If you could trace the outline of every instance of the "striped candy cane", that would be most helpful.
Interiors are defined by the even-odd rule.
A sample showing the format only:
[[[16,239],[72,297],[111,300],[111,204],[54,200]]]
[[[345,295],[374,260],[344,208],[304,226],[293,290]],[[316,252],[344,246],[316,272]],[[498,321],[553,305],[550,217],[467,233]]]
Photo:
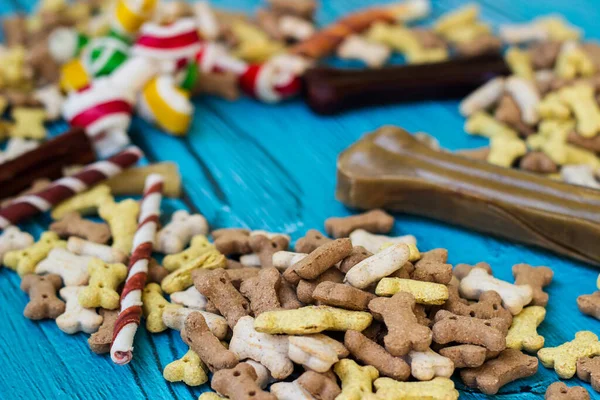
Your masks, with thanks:
[[[113,339],[110,352],[111,358],[116,364],[123,365],[129,363],[133,356],[133,342],[135,334],[139,325],[142,312],[142,293],[147,277],[148,265],[153,249],[155,237],[158,225],[163,186],[163,177],[157,174],[152,174],[147,177],[140,211],[138,227],[134,237],[132,254],[130,258],[128,275],[121,296],[121,309],[116,321],[113,333]]]
[[[15,224],[38,213],[48,211],[52,206],[85,190],[92,186],[117,174],[136,163],[144,154],[136,147],[130,147],[108,159],[90,164],[75,175],[61,178],[55,181],[47,188],[39,192],[29,195],[19,197],[4,208],[0,208],[0,229],[4,229],[8,226]]]

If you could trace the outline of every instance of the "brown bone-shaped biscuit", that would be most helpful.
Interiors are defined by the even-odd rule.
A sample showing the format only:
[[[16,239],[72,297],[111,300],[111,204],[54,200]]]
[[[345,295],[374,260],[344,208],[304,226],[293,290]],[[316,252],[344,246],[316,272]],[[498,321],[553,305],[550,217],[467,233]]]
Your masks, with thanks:
[[[299,300],[294,287],[286,281],[282,279],[279,288],[277,292],[278,299],[280,303],[281,308],[286,309],[296,309],[302,307],[303,303]]]
[[[186,319],[181,334],[183,340],[200,358],[212,372],[227,368],[231,368],[238,364],[238,359],[236,355],[224,347],[219,340],[210,330],[202,314],[198,312],[192,312]]]
[[[327,234],[336,238],[348,237],[350,233],[357,229],[363,229],[372,233],[390,233],[394,223],[394,218],[386,212],[380,209],[375,209],[361,214],[340,218],[328,218],[325,222],[325,229]]]
[[[593,317],[600,320],[600,291],[597,291],[592,294],[588,295],[582,295],[577,298],[577,304],[580,311],[585,314]]]
[[[521,158],[519,162],[519,168],[523,170],[539,173],[549,174],[558,172],[558,166],[549,156],[544,153],[540,151],[531,151]]]
[[[543,41],[541,42],[532,44],[532,45],[529,49],[529,53],[532,64],[534,69],[553,69],[557,58],[563,43],[556,41]]]
[[[455,342],[463,344],[471,344],[483,346],[492,351],[500,351],[506,349],[506,342],[505,338],[508,328],[504,320],[497,318],[486,320],[471,317],[459,316],[444,310],[440,310],[435,317],[435,322],[432,328],[434,342],[440,344],[445,344]]]
[[[456,265],[453,271],[454,276],[458,279],[461,280],[470,273],[473,268],[481,268],[485,270],[488,274],[493,276],[492,270],[489,264],[484,262],[480,262],[472,266],[467,264],[460,264]]]
[[[414,272],[412,274],[412,279],[423,281],[433,282],[443,284],[448,284],[452,278],[452,266],[446,263],[448,255],[447,249],[434,249],[421,254],[421,259],[414,264],[415,268]]]
[[[545,400],[589,400],[590,398],[589,392],[584,388],[580,386],[576,386],[568,387],[565,383],[561,382],[554,382],[553,384],[549,385],[546,391],[545,396]]]
[[[310,253],[322,245],[333,240],[323,235],[321,232],[313,229],[308,231],[304,237],[297,240],[295,247],[295,251],[301,253]]]
[[[495,111],[494,116],[497,120],[506,124],[515,129],[520,133],[527,136],[534,133],[534,129],[526,124],[522,119],[521,111],[518,104],[510,94],[504,94],[501,98]]]
[[[545,266],[533,267],[527,264],[517,264],[513,266],[512,271],[516,285],[523,285],[528,284],[531,286],[533,294],[532,301],[529,305],[535,305],[544,307],[547,305],[549,296],[541,289],[550,284],[553,278],[553,270]]]
[[[439,350],[439,354],[452,360],[454,364],[455,368],[473,368],[481,366],[486,360],[486,356],[487,350],[483,347],[475,345],[465,344],[442,348]]]
[[[214,305],[225,318],[232,329],[240,318],[250,314],[250,307],[248,302],[236,289],[231,282],[225,270],[219,268],[202,274],[194,274],[194,285],[198,291],[214,304]]]
[[[446,310],[458,315],[467,316],[483,319],[500,318],[506,321],[506,323],[509,327],[512,322],[513,317],[510,311],[506,310],[502,305],[502,299],[498,293],[494,291],[488,291],[483,293],[477,302],[470,302],[460,297],[458,287],[454,285],[448,285],[449,297],[443,307]]]
[[[65,303],[58,298],[56,294],[57,290],[62,287],[62,281],[60,276],[55,274],[50,274],[42,276],[30,274],[23,277],[20,288],[30,296],[30,300],[24,310],[24,316],[33,320],[48,319],[55,319],[65,311]]]
[[[316,400],[334,400],[342,392],[336,381],[331,379],[325,375],[312,371],[307,371],[298,378],[298,384],[314,397]]]
[[[322,282],[328,282],[341,283],[343,282],[344,274],[335,268],[330,268],[322,274],[315,280],[301,280],[298,284],[296,288],[297,298],[302,302],[306,304],[312,304],[316,302],[312,296],[317,286]]]
[[[349,330],[345,332],[344,341],[344,345],[356,359],[367,365],[371,365],[377,369],[381,375],[390,377],[400,381],[405,381],[410,375],[410,367],[403,358],[393,356],[378,344],[370,339],[362,333],[357,331]]]
[[[351,268],[365,259],[373,255],[374,254],[367,250],[362,246],[354,246],[351,252],[339,265],[338,269],[344,273],[347,273]]]
[[[260,270],[259,268],[251,267],[241,267],[243,268],[228,269],[224,269],[234,287],[239,290],[242,282],[247,279],[257,276]],[[193,280],[197,279],[205,279],[200,277],[207,273],[208,273],[212,270],[202,269],[197,269],[192,272],[192,276]]]
[[[323,304],[331,306],[338,307],[350,310],[363,311],[368,309],[368,305],[370,301],[377,297],[373,294],[341,283],[327,282],[327,281],[319,284],[313,292],[312,295],[313,299]]]
[[[286,270],[283,275],[286,280],[291,283],[296,284],[302,279],[312,280],[317,278],[327,270],[348,256],[352,251],[352,242],[347,238],[326,242],[307,256]]]
[[[267,311],[275,310],[281,307],[278,296],[278,291],[281,284],[281,276],[279,272],[274,266],[270,268],[264,268],[260,270],[257,276],[244,280],[240,287],[240,293],[250,300],[250,306],[255,316]]]
[[[584,358],[580,358],[577,362],[577,375],[579,379],[586,382],[590,382],[592,387],[595,391],[600,392],[600,356],[590,358],[586,357]]]
[[[480,389],[483,393],[490,395],[496,394],[501,387],[515,380],[531,376],[537,372],[538,366],[538,358],[523,354],[521,351],[514,349],[506,349],[495,359],[486,362],[481,367],[469,369],[463,369],[460,374],[463,381],[467,386]]]
[[[161,285],[162,280],[169,274],[169,271],[158,263],[154,258],[151,258],[149,263],[147,277],[147,282],[149,283],[153,282]]]
[[[60,220],[55,222],[50,225],[50,230],[58,234],[60,237],[65,238],[72,236],[76,236],[96,243],[105,244],[111,237],[111,233],[109,227],[106,223],[98,223],[81,218],[80,214],[76,212],[69,212]]]
[[[212,232],[212,235],[214,239],[214,244],[218,251],[225,255],[238,254],[247,254],[251,252],[250,242],[250,231],[246,229],[236,228],[226,228],[224,229],[219,229]]]
[[[273,267],[272,258],[274,253],[288,249],[289,241],[287,237],[281,235],[277,235],[271,238],[263,235],[255,235],[250,237],[250,246],[252,251],[258,255],[262,268],[268,268]]]
[[[239,400],[278,400],[274,395],[263,391],[256,382],[257,376],[255,369],[248,363],[243,362],[230,369],[221,369],[214,374],[211,383],[211,388],[230,399]]]
[[[97,354],[109,353],[112,342],[114,328],[119,311],[120,310],[112,310],[100,309],[99,313],[103,317],[103,321],[97,332],[93,333],[88,339],[88,343],[92,351]]]
[[[432,339],[432,332],[427,326],[420,325],[414,313],[415,299],[412,294],[404,292],[400,292],[389,298],[380,297],[373,300],[369,303],[369,308],[376,318],[380,316],[383,320],[387,328],[388,332],[384,339],[384,343],[388,352],[395,356],[402,356],[407,354],[410,350],[421,351],[426,351],[430,346]]]

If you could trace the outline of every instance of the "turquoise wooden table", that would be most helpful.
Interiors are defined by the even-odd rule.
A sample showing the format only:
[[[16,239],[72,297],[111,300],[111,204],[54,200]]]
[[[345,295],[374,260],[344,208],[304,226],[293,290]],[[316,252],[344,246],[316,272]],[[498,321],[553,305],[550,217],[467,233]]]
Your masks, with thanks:
[[[313,115],[299,99],[273,107],[246,98],[233,103],[214,98],[203,98],[196,101],[196,114],[191,132],[186,138],[178,139],[162,133],[142,121],[135,121],[131,135],[133,141],[144,150],[150,161],[173,160],[180,164],[187,196],[182,200],[163,202],[163,212],[167,215],[177,208],[185,207],[204,213],[213,228],[240,226],[286,232],[295,240],[311,228],[322,229],[326,217],[346,215],[351,212],[334,199],[336,155],[365,133],[385,124],[399,125],[410,131],[424,131],[436,135],[443,146],[451,149],[482,146],[486,140],[466,136],[454,101],[392,106],[358,111],[340,116],[323,118]],[[172,331],[151,335],[141,328],[136,337],[134,360],[126,367],[115,366],[107,356],[97,356],[90,351],[84,334],[66,335],[57,328],[54,321],[33,322],[21,316],[28,298],[19,288],[20,278],[11,271],[0,268],[0,399],[84,399],[111,398],[196,399],[206,387],[190,388],[182,384],[170,384],[162,378],[163,366],[185,354],[186,348],[178,333]],[[489,261],[498,277],[511,281],[511,265],[522,262],[553,267],[555,274],[545,320],[539,330],[551,347],[572,339],[577,331],[584,329],[600,334],[600,321],[581,315],[576,306],[576,296],[594,291],[598,270],[549,253],[421,218],[398,215],[394,234],[415,234],[422,250],[446,246],[452,263]],[[532,1],[480,0],[484,20],[496,23],[526,21],[540,14],[558,11],[586,31],[586,36],[600,38],[599,13],[593,0],[560,0]],[[503,399],[529,399],[542,398],[547,386],[558,379],[555,373],[541,366],[535,376],[505,386],[498,396]],[[364,6],[367,2],[360,0],[323,0],[318,15],[319,23],[326,23],[347,12]],[[216,6],[252,12],[260,4],[258,0],[213,0]],[[36,2],[32,0],[1,0],[1,13],[30,10]],[[433,0],[433,17],[461,5],[463,0]],[[37,236],[47,227],[49,216],[42,216],[21,226]],[[456,382],[464,399],[486,398]],[[568,385],[583,384],[575,378]],[[600,398],[586,383],[594,398]],[[54,128],[58,133],[65,125]]]

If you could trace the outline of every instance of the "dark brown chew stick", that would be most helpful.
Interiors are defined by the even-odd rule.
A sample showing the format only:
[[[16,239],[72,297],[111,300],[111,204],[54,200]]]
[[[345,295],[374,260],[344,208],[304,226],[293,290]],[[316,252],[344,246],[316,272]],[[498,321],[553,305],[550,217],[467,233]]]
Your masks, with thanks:
[[[85,165],[95,160],[95,154],[91,142],[83,130],[79,128],[72,129],[42,144],[35,149],[21,156],[0,165],[0,199],[13,196],[25,190],[36,180],[43,178],[54,180],[60,178],[64,167],[72,165]]]
[[[475,161],[449,153],[432,150],[402,129],[395,127],[384,127],[368,135],[341,154],[338,160],[338,175],[337,198],[350,207],[365,209],[381,208],[425,216],[542,247],[596,265],[600,264],[600,191],[567,184],[515,170]]]
[[[357,69],[339,69],[320,67],[309,70],[304,76],[305,86],[305,100],[313,111],[319,114],[333,114],[350,109],[376,105],[403,102],[455,98],[462,98],[493,77],[499,75],[507,75],[509,71],[501,55],[493,55],[464,59],[458,59],[430,64],[391,66],[375,70]]]
[[[377,369],[381,375],[390,377],[400,381],[405,381],[410,376],[410,368],[403,358],[393,356],[377,343],[371,340],[358,331],[348,330],[345,335],[344,340],[344,345],[356,359],[367,365],[371,365]]]
[[[506,349],[495,359],[486,362],[481,367],[461,370],[460,375],[466,386],[476,388],[489,395],[496,394],[501,387],[515,380],[531,376],[537,372],[538,366],[538,359],[534,357],[526,355],[519,351],[514,349]]]

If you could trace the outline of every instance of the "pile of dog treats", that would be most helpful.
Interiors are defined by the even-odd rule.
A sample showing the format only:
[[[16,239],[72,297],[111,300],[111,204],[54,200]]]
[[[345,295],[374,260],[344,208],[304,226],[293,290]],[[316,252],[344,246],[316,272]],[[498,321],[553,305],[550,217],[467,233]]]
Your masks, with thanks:
[[[584,42],[581,30],[555,19],[537,19],[525,24],[500,26],[499,33],[502,40],[510,45],[505,54],[505,59],[512,72],[511,76],[492,79],[462,101],[460,111],[467,119],[464,129],[469,133],[490,138],[490,147],[461,152],[467,156],[479,158],[500,166],[511,167],[542,174],[571,183],[600,189],[598,178],[600,171],[600,110],[597,94],[600,65],[600,47],[597,42]],[[469,23],[474,18],[475,8],[470,7],[454,12],[454,21],[460,25]]]
[[[213,230],[210,243],[208,222],[202,215],[180,210],[154,235],[161,206],[156,175],[130,174],[127,178],[133,187],[146,177],[146,186],[141,203],[131,198],[115,201],[108,185],[100,184],[55,206],[50,213],[55,221],[37,242],[13,225],[0,235],[0,260],[22,277],[21,287],[30,297],[23,314],[33,320],[52,318],[64,333],[87,332],[91,351],[100,354],[110,352],[115,362],[122,363],[112,350],[122,345],[121,334],[133,342],[128,311],[140,308],[148,331],[155,333],[175,328],[190,349],[183,357],[163,367],[165,380],[195,386],[205,384],[212,372],[211,386],[217,393],[204,393],[199,398],[260,399],[372,399],[409,398],[456,399],[458,394],[450,377],[456,375],[468,386],[492,395],[507,383],[536,374],[539,360],[565,380],[577,375],[600,390],[600,340],[590,331],[578,331],[574,340],[554,348],[544,348],[544,338],[535,330],[544,320],[549,295],[542,290],[552,282],[552,269],[519,264],[513,267],[515,284],[495,278],[488,264],[450,266],[445,248],[421,252],[413,236],[388,237],[395,219],[380,209],[344,218],[329,218],[324,225],[328,236],[312,229],[289,250],[290,238],[284,234],[233,228]],[[557,382],[548,387],[547,399],[590,398],[586,389]],[[600,292],[579,298],[582,311],[600,318]],[[147,266],[147,284],[140,276],[141,248],[149,258],[153,245],[154,251],[165,255],[160,264],[152,258]],[[139,287],[141,306],[130,300],[136,283]],[[98,214],[100,222],[83,217]]]
[[[11,137],[0,162],[14,158],[34,147],[47,134],[43,123],[62,117],[72,126],[83,127],[94,142],[100,157],[107,157],[122,149],[129,141],[127,134],[133,112],[172,135],[185,135],[191,123],[194,109],[191,96],[204,93],[215,94],[230,100],[238,98],[241,90],[262,101],[272,103],[297,95],[301,88],[300,77],[309,66],[341,45],[349,58],[362,54],[363,43],[357,43],[351,33],[363,31],[378,21],[399,23],[425,17],[431,9],[428,0],[410,0],[387,6],[369,8],[350,15],[321,30],[317,29],[313,20],[317,5],[315,0],[270,0],[253,16],[215,9],[206,2],[139,0],[90,1],[42,0],[31,16],[15,15],[2,18],[5,45],[0,48],[0,113],[10,106],[11,122],[5,120],[0,127],[0,137]]]

